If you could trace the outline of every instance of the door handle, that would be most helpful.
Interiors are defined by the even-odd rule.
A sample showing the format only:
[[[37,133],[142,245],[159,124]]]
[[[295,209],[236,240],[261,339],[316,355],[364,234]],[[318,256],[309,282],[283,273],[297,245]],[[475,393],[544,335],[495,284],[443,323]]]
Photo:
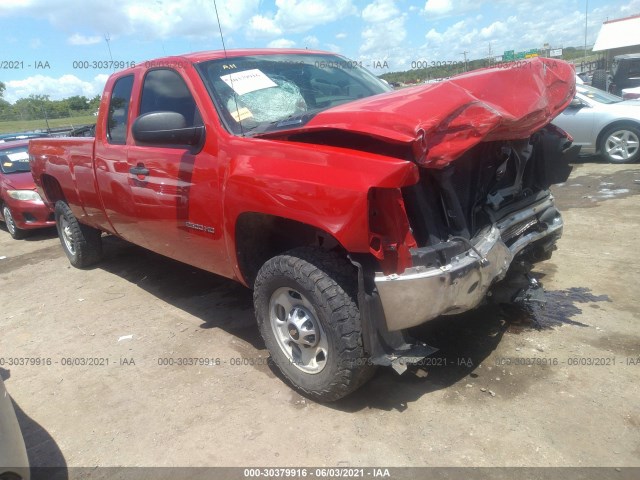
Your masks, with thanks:
[[[145,176],[149,175],[149,170],[143,165],[145,164],[139,164],[135,167],[131,167],[129,171],[130,173],[134,175]]]

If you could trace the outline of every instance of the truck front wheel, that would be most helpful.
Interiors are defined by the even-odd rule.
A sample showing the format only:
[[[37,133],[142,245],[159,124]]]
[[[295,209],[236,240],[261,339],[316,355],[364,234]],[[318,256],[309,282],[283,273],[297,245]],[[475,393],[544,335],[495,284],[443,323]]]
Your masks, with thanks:
[[[364,351],[362,340],[360,313],[356,301],[356,270],[347,260],[334,253],[304,246],[268,260],[259,271],[254,285],[254,304],[259,328],[266,345],[276,366],[293,386],[311,398],[321,401],[335,401],[354,391],[367,381],[375,371]]]
[[[55,215],[56,225],[61,244],[70,262],[74,267],[83,268],[90,266],[98,262],[102,257],[102,249],[101,232],[98,230],[79,223],[69,207],[64,201],[58,201],[55,205]]]

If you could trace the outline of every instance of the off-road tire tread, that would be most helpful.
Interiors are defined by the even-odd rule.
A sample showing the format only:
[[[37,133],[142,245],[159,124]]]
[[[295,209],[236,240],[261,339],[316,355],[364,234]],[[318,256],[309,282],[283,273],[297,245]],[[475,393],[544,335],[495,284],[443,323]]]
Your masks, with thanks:
[[[606,91],[606,87],[608,75],[605,70],[597,70],[592,74],[591,84],[592,86],[601,90]]]
[[[262,316],[268,313],[269,298],[264,298],[271,292],[265,292],[264,285],[270,278],[287,276],[309,291],[314,292],[321,301],[317,308],[329,313],[327,317],[331,325],[322,325],[325,332],[329,327],[338,333],[337,351],[328,354],[336,354],[339,367],[329,384],[324,388],[315,390],[299,385],[282,367],[280,370],[287,380],[298,390],[310,398],[324,402],[335,401],[356,390],[370,379],[375,372],[375,367],[369,364],[363,347],[360,315],[357,303],[357,272],[347,259],[335,253],[311,247],[301,247],[289,251],[266,262],[258,273],[254,286],[254,302],[256,309],[256,316],[261,333],[268,347],[281,348],[270,337],[272,333],[268,318]],[[267,309],[260,308],[267,304]]]
[[[101,235],[101,231],[91,227],[81,224],[73,214],[69,206],[63,201],[57,201],[55,205],[55,213],[56,225],[62,246],[71,264],[77,268],[85,268],[97,263],[102,259],[103,253]],[[67,251],[59,226],[59,218],[64,215],[71,229],[75,245],[76,254],[72,255]]]

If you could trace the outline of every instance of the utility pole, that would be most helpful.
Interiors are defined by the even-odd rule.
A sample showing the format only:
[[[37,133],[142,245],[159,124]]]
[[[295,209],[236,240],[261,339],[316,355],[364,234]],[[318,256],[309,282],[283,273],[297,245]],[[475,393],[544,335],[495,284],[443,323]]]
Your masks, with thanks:
[[[586,0],[585,13],[585,29],[584,50],[584,62],[586,66],[587,52],[587,34],[588,6],[588,0]]]
[[[47,132],[50,133],[51,131],[48,121],[48,118],[46,108],[44,102],[44,100],[41,106],[41,107],[47,127]]]
[[[467,69],[467,53],[469,53],[468,51],[464,51],[459,54],[465,55],[464,56],[464,60],[465,66],[464,70],[466,73]]]

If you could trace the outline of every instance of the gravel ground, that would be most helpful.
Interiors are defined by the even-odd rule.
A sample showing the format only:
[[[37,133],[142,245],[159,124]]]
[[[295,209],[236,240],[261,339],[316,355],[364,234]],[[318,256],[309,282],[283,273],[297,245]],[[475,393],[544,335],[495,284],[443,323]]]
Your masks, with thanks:
[[[113,238],[105,239],[106,259],[94,269],[82,271],[70,267],[54,231],[45,231],[22,241],[13,241],[5,230],[0,231],[0,357],[5,360],[0,370],[17,408],[32,465],[77,467],[116,466],[595,466],[640,467],[640,304],[637,291],[640,272],[637,242],[640,217],[640,165],[618,166],[589,161],[576,166],[569,181],[553,190],[565,218],[565,234],[551,260],[539,264],[535,271],[548,293],[549,303],[544,310],[486,307],[464,315],[439,319],[416,330],[415,335],[440,349],[428,365],[399,376],[389,369],[380,369],[371,382],[351,396],[331,405],[316,404],[291,390],[266,363],[268,355],[255,324],[250,291],[230,281],[172,261]],[[212,366],[176,364],[182,358],[213,359]],[[41,365],[8,365],[11,358],[38,358]],[[85,359],[100,359],[92,365],[72,365]]]

